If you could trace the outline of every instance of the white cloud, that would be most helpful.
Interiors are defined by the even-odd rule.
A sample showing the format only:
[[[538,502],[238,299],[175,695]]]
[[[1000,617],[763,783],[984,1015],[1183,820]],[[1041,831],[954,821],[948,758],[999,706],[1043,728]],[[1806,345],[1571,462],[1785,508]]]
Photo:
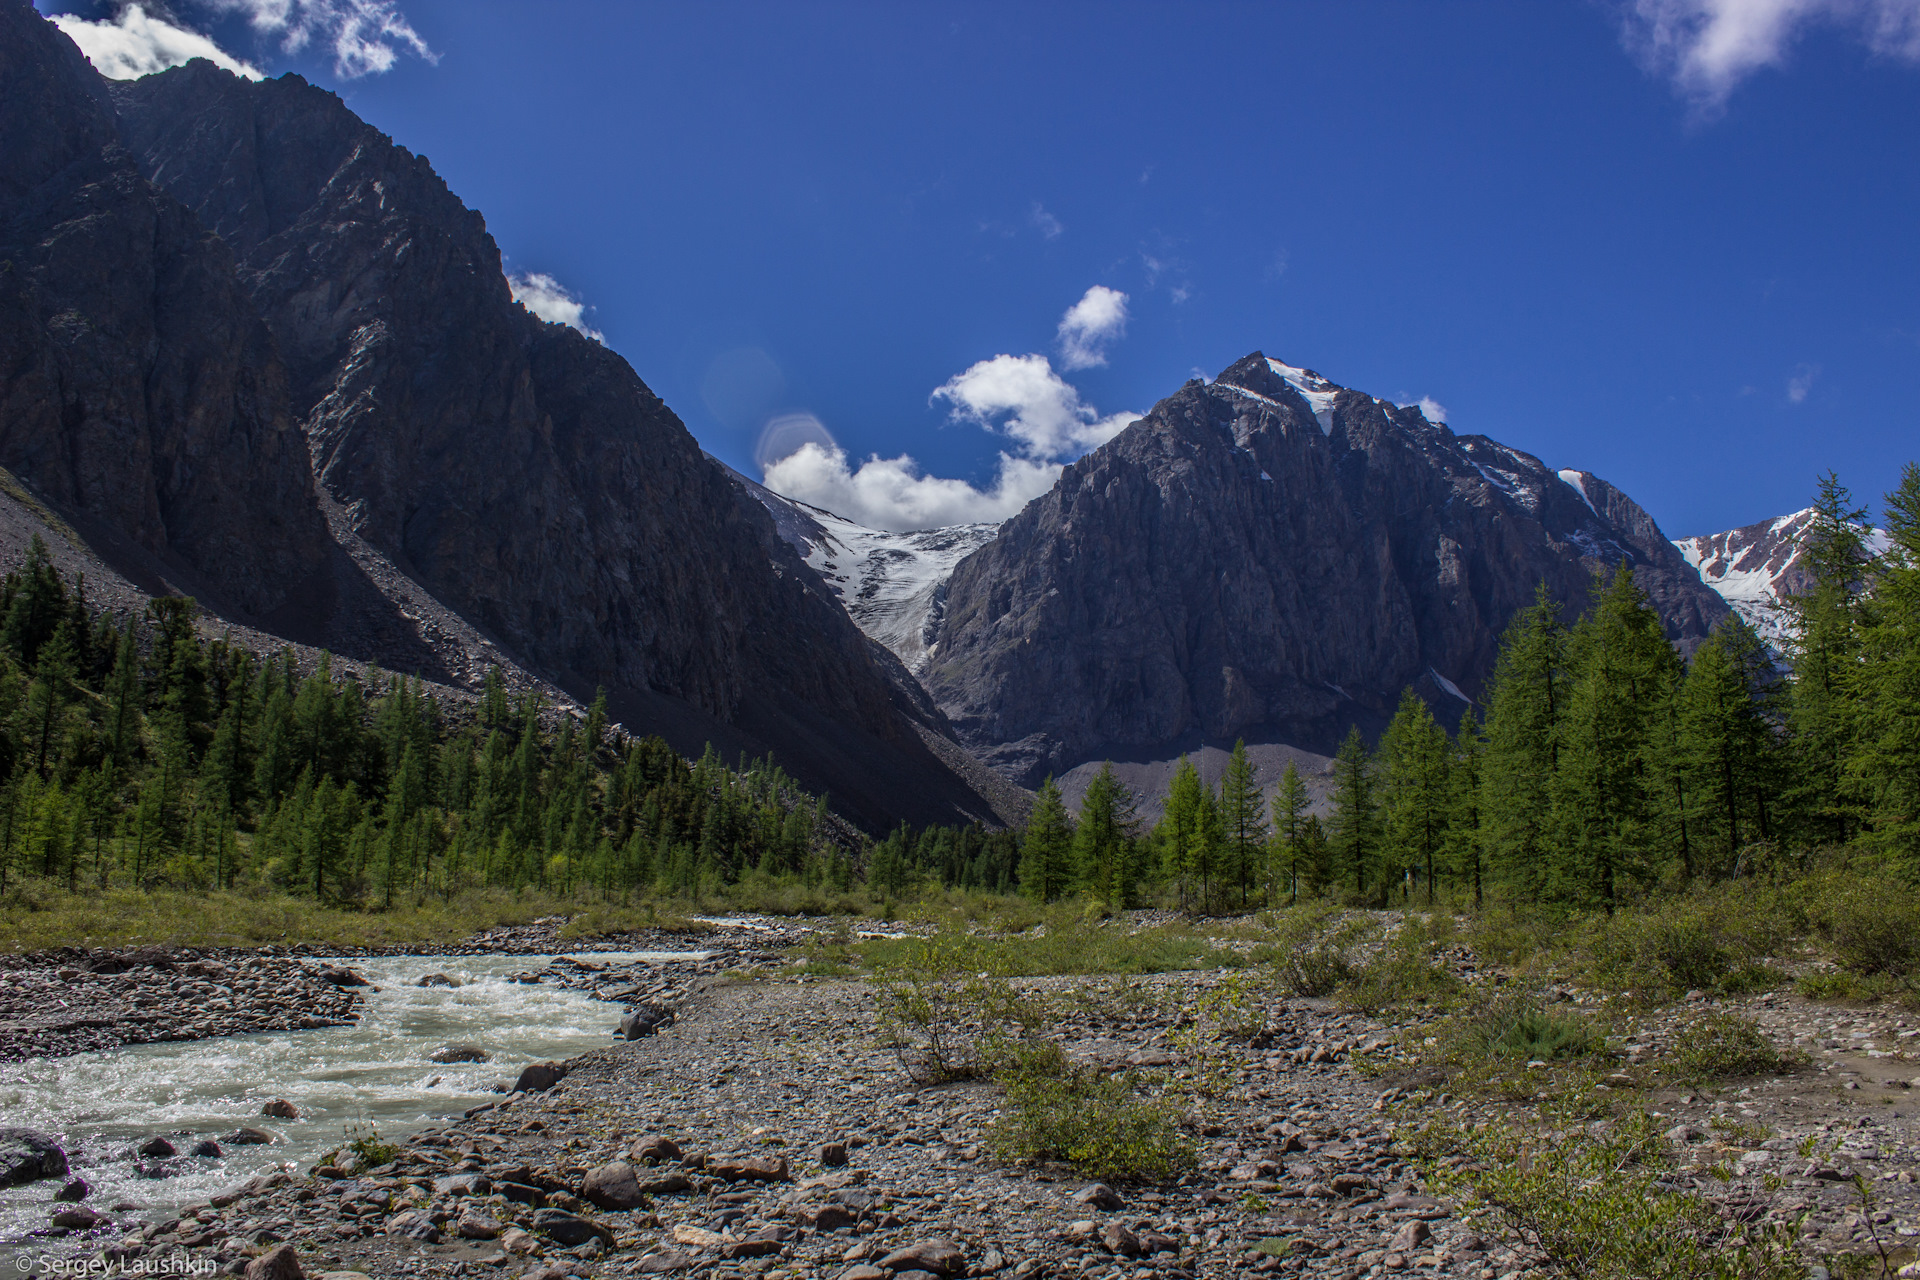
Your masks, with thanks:
[[[584,320],[585,305],[550,275],[538,272],[509,276],[508,280],[514,299],[540,319],[569,326],[597,342],[604,342],[604,334],[587,326]]]
[[[1445,424],[1447,420],[1447,409],[1436,400],[1429,396],[1420,398],[1415,404],[1430,423]]]
[[[1819,365],[1799,365],[1787,385],[1787,399],[1794,404],[1802,403],[1808,396],[1820,370]]]
[[[1004,521],[1053,486],[1063,467],[1058,463],[1000,454],[998,472],[992,489],[980,490],[964,481],[923,475],[911,456],[886,459],[873,454],[855,470],[841,446],[809,440],[786,457],[765,467],[764,485],[775,492],[823,508],[868,527],[899,532],[965,523]]]
[[[1851,29],[1875,54],[1920,64],[1920,0],[1631,0],[1624,10],[1627,47],[1652,71],[1671,78],[1677,89],[1707,115],[1718,111],[1740,82],[1755,71],[1782,63],[1794,42],[1808,26],[1822,22]]]
[[[1063,365],[1068,371],[1106,365],[1105,346],[1123,335],[1128,317],[1128,294],[1100,285],[1089,288],[1080,300],[1065,313],[1058,327],[1057,337]]]
[[[1032,206],[1030,213],[1030,221],[1040,232],[1045,239],[1050,241],[1059,237],[1065,231],[1061,221],[1036,201]]]
[[[134,79],[181,65],[194,58],[205,58],[232,73],[254,81],[262,78],[261,71],[227,54],[209,37],[150,15],[140,4],[130,4],[111,20],[90,21],[70,14],[54,14],[50,20],[78,46],[102,77],[117,80]]]
[[[977,363],[933,392],[932,399],[946,399],[952,406],[951,417],[1003,433],[1019,443],[1021,453],[1029,458],[1051,458],[1082,453],[1109,440],[1139,415],[1126,413],[1100,417],[1096,409],[1082,402],[1076,389],[1057,376],[1045,355],[1014,356],[1003,354]]]
[[[220,12],[243,14],[255,31],[278,38],[284,51],[291,55],[314,43],[332,55],[334,72],[345,80],[389,71],[400,55],[410,53],[433,64],[439,57],[415,31],[393,0],[198,0],[207,7]]]

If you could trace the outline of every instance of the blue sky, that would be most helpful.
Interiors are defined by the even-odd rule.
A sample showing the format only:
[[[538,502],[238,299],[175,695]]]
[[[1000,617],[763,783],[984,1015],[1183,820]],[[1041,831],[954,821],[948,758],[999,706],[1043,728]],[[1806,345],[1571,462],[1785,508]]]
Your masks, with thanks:
[[[713,454],[755,476],[773,453],[809,446],[774,468],[790,488],[878,524],[998,517],[1120,420],[1256,348],[1376,395],[1443,405],[1449,424],[1603,476],[1639,499],[1672,536],[1719,530],[1804,506],[1823,469],[1874,499],[1920,451],[1920,0],[1675,0],[1245,4],[595,4],[406,0],[178,0],[141,9],[39,0],[90,21],[95,58],[177,60],[190,32],[268,74],[299,70],[432,164],[487,221],[515,275],[541,275],[585,306],[576,318],[627,358]]]

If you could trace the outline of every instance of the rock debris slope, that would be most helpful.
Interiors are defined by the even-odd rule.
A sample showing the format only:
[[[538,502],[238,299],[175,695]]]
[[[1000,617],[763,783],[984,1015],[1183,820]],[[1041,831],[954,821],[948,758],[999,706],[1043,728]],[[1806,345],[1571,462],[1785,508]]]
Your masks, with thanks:
[[[1683,649],[1701,641],[1726,610],[1644,511],[1612,486],[1583,471],[1553,471],[1533,457],[1480,436],[1460,436],[1421,415],[1254,353],[1209,384],[1194,380],[1101,448],[1067,468],[1053,490],[1031,504],[952,572],[934,654],[922,677],[966,745],[1024,785],[1105,757],[1141,762],[1235,736],[1329,752],[1348,723],[1382,724],[1404,687],[1412,684],[1450,720],[1484,689],[1504,627],[1540,584],[1576,612],[1587,603],[1591,575],[1604,566],[1630,563]]]
[[[299,76],[250,83],[200,61],[136,81],[105,83],[24,0],[0,0],[0,131],[9,161],[0,188],[0,462],[57,511],[194,570],[243,619],[411,671],[448,644],[481,650],[483,661],[441,653],[437,677],[463,677],[498,657],[582,699],[605,684],[617,715],[634,731],[662,730],[683,750],[768,751],[866,825],[992,817],[939,713],[893,658],[869,643],[790,548],[621,357],[571,329],[539,321],[514,301],[483,219],[452,194],[430,167]]]

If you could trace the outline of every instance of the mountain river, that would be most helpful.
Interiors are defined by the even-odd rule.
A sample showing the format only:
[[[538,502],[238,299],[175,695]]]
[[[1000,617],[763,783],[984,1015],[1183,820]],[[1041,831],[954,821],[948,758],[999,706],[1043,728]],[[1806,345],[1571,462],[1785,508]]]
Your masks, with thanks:
[[[373,1133],[391,1142],[495,1098],[494,1085],[511,1082],[526,1063],[573,1056],[609,1044],[623,1007],[555,986],[508,982],[507,974],[545,968],[551,956],[493,955],[344,959],[371,982],[355,1026],[127,1046],[103,1052],[0,1064],[0,1123],[60,1135],[75,1175],[92,1185],[87,1205],[112,1215],[118,1221],[166,1218],[180,1206],[230,1188],[259,1173],[292,1163],[303,1168],[343,1141]],[[14,1274],[17,1257],[70,1252],[59,1241],[30,1241],[27,1233],[47,1226],[61,1179],[0,1190],[0,1276]],[[223,1145],[220,1158],[184,1155],[201,1138],[219,1139],[245,1125],[273,1134],[272,1145]],[[485,1063],[433,1064],[427,1055],[448,1044],[474,1044],[492,1055]],[[595,964],[698,959],[706,953],[591,952]],[[133,1149],[153,1136],[165,1136],[184,1154],[163,1160],[139,1158]],[[262,1105],[282,1097],[299,1108],[299,1120],[263,1117]],[[459,981],[459,988],[413,986],[423,974],[438,972]]]

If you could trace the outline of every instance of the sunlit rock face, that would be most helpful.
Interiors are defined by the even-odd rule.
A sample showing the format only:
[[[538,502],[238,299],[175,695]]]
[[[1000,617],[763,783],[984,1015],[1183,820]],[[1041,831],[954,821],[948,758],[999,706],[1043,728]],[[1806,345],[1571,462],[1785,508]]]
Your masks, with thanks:
[[[1346,724],[1378,725],[1410,684],[1450,723],[1485,688],[1505,625],[1541,583],[1574,614],[1585,607],[1596,570],[1629,563],[1683,649],[1698,643],[1727,610],[1645,512],[1618,490],[1584,471],[1554,471],[1535,458],[1479,436],[1460,436],[1423,415],[1254,353],[1209,382],[1192,381],[1106,445],[1069,467],[1051,492],[1030,505],[954,569],[924,680],[966,744],[1009,776],[1030,784],[1093,759],[1144,760],[1206,740],[1253,739],[1327,750]]]

